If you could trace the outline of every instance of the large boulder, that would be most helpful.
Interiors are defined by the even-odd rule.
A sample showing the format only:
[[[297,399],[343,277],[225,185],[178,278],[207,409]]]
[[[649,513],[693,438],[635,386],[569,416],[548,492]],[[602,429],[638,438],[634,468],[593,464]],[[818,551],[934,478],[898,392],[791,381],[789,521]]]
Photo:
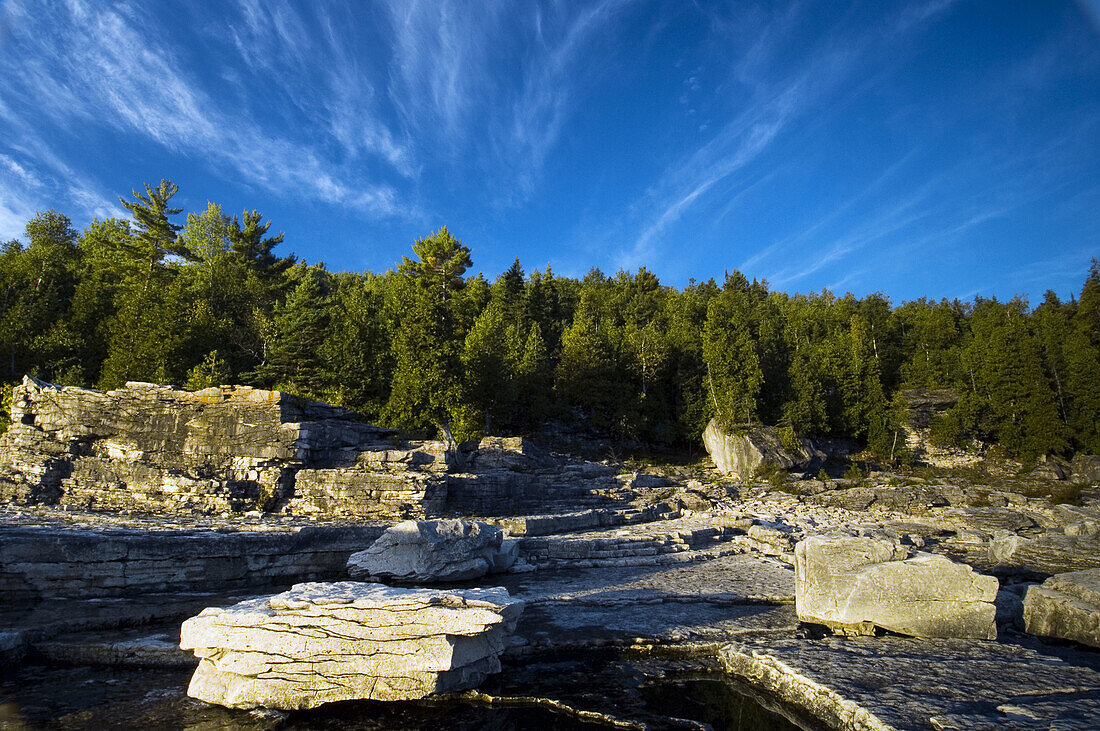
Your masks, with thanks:
[[[999,586],[996,578],[979,574],[965,564],[956,563],[945,557],[926,553],[911,554],[898,544],[886,539],[850,536],[814,536],[799,542],[795,547],[796,611],[800,621],[825,625],[842,634],[873,634],[876,627],[916,637],[996,639],[994,600]]]
[[[1100,568],[1082,571],[1069,572],[1052,576],[1042,584],[1029,587],[1024,600],[1024,619],[1026,631],[1031,634],[1069,640],[1100,648]]]
[[[279,595],[248,600],[227,608],[210,608],[182,623],[180,647],[193,650],[200,661],[187,691],[191,697],[232,708],[306,709],[330,702],[359,699],[406,700],[471,688],[500,669],[499,658],[523,608],[523,602],[512,599],[503,588],[445,591],[394,588],[374,583],[302,583]]]
[[[744,434],[732,433],[720,426],[717,420],[712,419],[703,434],[703,441],[716,466],[720,471],[740,479],[748,479],[761,467],[774,466],[787,470],[807,467],[813,459],[823,457],[806,439],[784,440],[778,430],[772,427],[758,426],[749,427]]]
[[[405,583],[453,582],[478,578],[492,572],[506,571],[514,562],[517,554],[517,543],[505,539],[501,527],[481,522],[446,519],[442,520],[405,521],[389,528],[367,549],[351,555],[347,563],[349,574],[354,578],[370,578],[380,580],[394,580]]]

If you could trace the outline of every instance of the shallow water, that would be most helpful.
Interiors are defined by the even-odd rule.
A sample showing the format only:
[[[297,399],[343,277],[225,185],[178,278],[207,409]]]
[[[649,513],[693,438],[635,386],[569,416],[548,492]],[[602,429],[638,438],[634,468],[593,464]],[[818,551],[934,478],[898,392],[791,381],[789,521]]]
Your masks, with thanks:
[[[361,701],[331,704],[315,710],[278,714],[264,714],[220,708],[190,699],[185,695],[190,670],[26,665],[0,677],[0,729],[103,729],[130,728],[202,731],[214,729],[364,731],[399,729],[450,730],[556,729],[560,730],[609,728],[627,722],[638,728],[789,729],[798,728],[721,678],[675,668],[643,665],[593,653],[581,660],[563,659],[514,665],[486,682],[480,689],[495,696],[551,698],[572,708],[602,714],[603,721],[580,719],[560,710],[522,705],[519,700],[489,707],[455,697],[433,702],[381,703]]]

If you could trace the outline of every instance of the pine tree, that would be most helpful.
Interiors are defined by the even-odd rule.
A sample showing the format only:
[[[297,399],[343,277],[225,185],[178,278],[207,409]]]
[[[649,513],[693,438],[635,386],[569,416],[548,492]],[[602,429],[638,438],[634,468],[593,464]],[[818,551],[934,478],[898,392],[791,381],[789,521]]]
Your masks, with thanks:
[[[995,438],[1009,454],[1030,458],[1050,453],[1061,453],[1068,447],[1065,428],[1058,416],[1055,396],[1045,376],[1038,342],[1028,329],[1026,306],[1019,298],[1005,304],[992,300],[979,300],[972,316],[973,339],[964,353],[964,365],[969,373],[971,386],[952,415],[980,435]]]
[[[608,323],[599,321],[595,313],[595,305],[586,297],[582,301],[572,323],[562,334],[561,358],[555,372],[556,387],[564,404],[575,411],[583,422],[600,433],[624,435],[628,429],[623,417],[633,409],[634,390],[617,351],[617,336],[622,336]]]
[[[461,360],[464,374],[462,421],[453,425],[453,431],[458,439],[492,434],[495,426],[499,427],[503,415],[512,402],[514,381],[514,346],[510,347],[503,306],[494,300],[486,307],[466,336]]]
[[[330,318],[329,282],[328,275],[321,267],[299,264],[287,274],[292,288],[285,301],[275,307],[271,317],[262,328],[265,345],[265,358],[247,378],[265,387],[274,388],[313,398],[319,398],[323,394],[325,365],[320,357]]]
[[[405,256],[397,269],[405,284],[403,292],[408,299],[394,340],[395,370],[391,393],[385,412],[388,422],[410,429],[424,429],[446,425],[461,402],[461,353],[464,335],[458,326],[454,301],[464,284],[462,276],[471,263],[470,250],[444,228],[413,244],[414,259]]]
[[[188,260],[194,257],[177,235],[180,226],[171,222],[168,217],[181,213],[183,209],[169,207],[168,202],[178,191],[178,186],[166,179],[162,179],[156,189],[145,183],[145,194],[132,191],[135,201],[128,201],[120,196],[118,201],[131,213],[134,223],[134,235],[126,245],[131,258],[144,264],[143,289],[148,289],[152,281],[154,272],[167,256],[174,255]]]
[[[748,308],[747,283],[742,276],[740,281],[728,282],[722,292],[710,302],[703,334],[703,353],[707,368],[707,385],[715,416],[725,427],[730,428],[737,424],[750,424],[757,411],[756,402],[763,380],[759,359],[751,333]]]
[[[888,411],[881,380],[881,371],[872,340],[870,324],[860,315],[852,315],[848,338],[849,352],[842,388],[845,405],[845,431],[850,434],[865,438],[871,450],[883,456],[890,448],[891,429],[888,423]]]
[[[270,286],[277,284],[282,276],[296,263],[297,259],[293,254],[283,257],[276,257],[271,251],[285,239],[283,233],[268,237],[266,235],[272,222],[261,223],[263,216],[255,210],[250,211],[244,210],[240,219],[234,217],[229,221],[226,232],[229,250],[258,275],[263,282]]]
[[[354,409],[371,422],[379,418],[389,396],[389,385],[393,369],[391,341],[384,317],[384,296],[385,278],[370,274],[364,275],[342,273],[335,278],[330,322],[321,351],[321,360],[324,365],[324,401]]]
[[[522,356],[516,368],[515,411],[512,417],[513,428],[519,430],[528,430],[536,428],[548,417],[552,401],[553,369],[549,359],[548,350],[538,323],[532,323],[523,348]]]

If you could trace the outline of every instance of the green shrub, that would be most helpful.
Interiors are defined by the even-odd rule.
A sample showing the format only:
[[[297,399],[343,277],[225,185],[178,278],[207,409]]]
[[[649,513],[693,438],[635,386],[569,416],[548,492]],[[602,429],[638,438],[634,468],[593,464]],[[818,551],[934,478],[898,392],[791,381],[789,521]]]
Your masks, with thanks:
[[[772,464],[761,464],[756,470],[755,477],[766,482],[774,488],[780,491],[787,492],[795,492],[787,482],[788,473],[779,466]]]
[[[845,479],[857,481],[864,479],[867,476],[858,463],[852,461],[843,476]]]
[[[1030,487],[1024,491],[1027,496],[1047,499],[1053,504],[1081,505],[1083,503],[1082,496],[1082,490],[1087,487],[1087,483],[1066,482],[1068,483],[1055,483],[1046,485]]]
[[[787,451],[796,452],[801,449],[801,444],[793,428],[789,426],[779,428],[778,432],[781,444]]]
[[[819,470],[817,476],[817,480],[823,482],[829,482],[829,476],[822,466]]]
[[[232,379],[232,373],[228,363],[220,356],[217,350],[211,350],[202,362],[189,370],[187,374],[186,389],[194,391],[230,383]]]
[[[0,434],[6,432],[11,422],[11,405],[14,385],[5,383],[0,385]]]

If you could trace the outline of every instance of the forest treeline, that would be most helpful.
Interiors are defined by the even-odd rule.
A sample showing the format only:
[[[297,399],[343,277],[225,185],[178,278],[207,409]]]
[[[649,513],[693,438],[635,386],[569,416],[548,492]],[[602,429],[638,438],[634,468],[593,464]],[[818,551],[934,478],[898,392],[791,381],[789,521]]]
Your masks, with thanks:
[[[395,269],[381,273],[334,272],[274,251],[283,240],[255,210],[230,217],[216,203],[190,214],[170,205],[177,186],[166,180],[122,200],[131,218],[96,220],[78,232],[67,217],[53,210],[38,213],[26,225],[24,241],[7,241],[0,254],[0,380],[10,385],[27,373],[55,383],[112,388],[134,379],[197,388],[232,382],[274,388],[348,407],[374,422],[427,433],[446,423],[458,439],[485,433],[528,433],[549,425],[659,447],[696,445],[707,422],[715,416],[733,428],[746,423],[779,424],[810,436],[855,436],[880,455],[900,455],[895,437],[902,414],[898,392],[910,388],[952,387],[961,399],[935,426],[936,437],[948,441],[972,438],[997,442],[1008,454],[1029,458],[1078,450],[1100,453],[1100,265],[1094,259],[1080,295],[1064,303],[1051,291],[1034,310],[1025,299],[917,300],[894,306],[884,295],[785,294],[735,272],[679,289],[664,285],[647,269],[607,276],[595,268],[581,280],[514,265],[494,279],[470,275],[471,251],[444,228],[416,242]]]

